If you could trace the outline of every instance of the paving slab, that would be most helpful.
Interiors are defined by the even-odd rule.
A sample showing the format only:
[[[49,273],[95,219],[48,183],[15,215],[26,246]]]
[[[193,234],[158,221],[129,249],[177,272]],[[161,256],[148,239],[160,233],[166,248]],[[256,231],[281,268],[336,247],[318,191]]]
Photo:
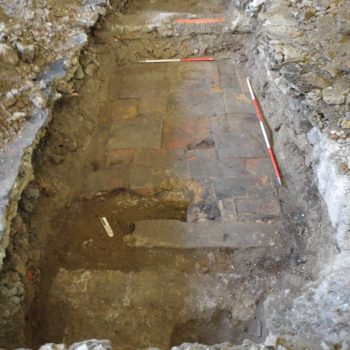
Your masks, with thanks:
[[[224,103],[223,94],[219,91],[213,90],[199,91],[195,89],[187,89],[182,91],[178,90],[173,94],[169,100],[169,116],[172,117],[188,118],[190,119],[195,117],[210,118],[214,116],[221,115],[225,113],[225,107]]]
[[[174,149],[178,148],[183,149],[188,149],[188,147],[194,144],[198,144],[207,139],[211,137],[211,132],[209,123],[207,119],[201,118],[190,119],[182,118],[177,118],[175,119],[169,119],[164,121],[163,140],[162,146],[167,149]]]
[[[231,114],[216,125],[213,137],[218,150],[219,158],[223,159],[236,158],[262,158],[267,157],[263,136],[256,118],[252,115],[238,115],[236,116]]]
[[[135,231],[130,235],[125,238],[126,243],[132,246],[140,247],[159,248],[186,249],[220,248],[243,249],[257,248],[273,246],[277,241],[279,236],[277,226],[265,223],[236,223],[216,221],[209,221],[194,223],[186,223],[174,220],[147,220],[135,222]]]
[[[222,61],[224,62],[218,62],[219,76],[220,84],[221,88],[226,89],[230,89],[230,91],[238,93],[243,93],[240,82],[236,73],[235,65],[230,62]]]
[[[139,149],[135,150],[134,164],[136,165],[147,166],[151,168],[170,168],[175,166],[179,162],[184,161],[185,157],[185,151],[181,149],[168,149],[162,148],[160,149]]]
[[[246,171],[245,167],[244,160],[240,159],[229,159],[224,161],[216,159],[206,159],[203,162],[203,158],[191,158],[187,160],[188,173],[191,178],[199,180],[202,179],[223,179],[231,177],[238,176],[246,175]]]
[[[249,94],[249,90],[247,82],[247,78],[249,75],[249,73],[244,70],[242,66],[238,67],[235,65],[236,76],[237,76],[241,89],[242,92],[246,94]]]
[[[228,113],[244,113],[251,114],[255,112],[250,96],[246,93],[238,93],[237,94],[236,89],[225,89],[224,96],[226,111]]]
[[[146,189],[155,190],[153,189],[162,190],[169,190],[173,189],[172,179],[166,169],[158,168],[153,168],[149,166],[134,166],[130,171],[130,189],[134,190],[141,189]]]
[[[111,120],[115,121],[132,118],[136,117],[138,113],[138,99],[119,99],[115,101],[103,104],[100,113],[99,119],[103,121],[111,121]]]
[[[202,80],[205,76],[208,80],[215,79],[218,75],[218,70],[216,62],[191,62],[187,64],[173,65],[170,66],[171,70],[170,70],[172,78],[175,78],[175,82],[181,82],[184,80]]]
[[[167,70],[167,65],[156,65],[140,64],[125,68],[121,71],[122,77],[121,81],[120,96],[122,98],[137,98],[141,97],[164,96],[168,95],[170,84],[170,79]]]
[[[272,164],[270,159],[265,157],[263,158],[250,158],[244,159],[245,167],[248,174],[255,176],[259,176],[266,175],[271,177],[275,177],[275,175]]]
[[[217,66],[215,62],[203,62],[191,64],[174,66],[169,73],[172,75],[172,90],[182,92],[186,91],[190,93],[195,90],[202,93],[217,92],[223,92],[222,90],[218,91],[216,88],[220,86],[219,81],[219,72]]]
[[[90,172],[86,179],[84,179],[84,184],[83,188],[84,192],[92,193],[103,192],[110,192],[117,189],[124,188],[128,188],[129,178],[129,169],[126,165],[121,165],[112,169],[106,169],[98,170],[94,172]]]
[[[115,150],[107,151],[105,159],[105,166],[108,168],[112,166],[119,165],[130,165],[133,163],[135,151],[134,149],[113,149]]]
[[[202,161],[219,159],[218,158],[217,151],[215,147],[214,148],[204,149],[194,149],[186,150],[185,153],[185,157],[187,161],[198,159]]]
[[[254,194],[258,196],[260,192],[265,191],[274,191],[269,183],[269,178],[266,176],[255,177],[251,176],[237,176],[233,177],[221,179],[215,179],[213,182],[214,191],[217,197],[221,199],[223,198],[244,197]]]
[[[222,179],[234,177],[244,176],[248,175],[247,171],[246,170],[245,163],[244,159],[230,158],[229,158],[222,160],[221,158],[218,166],[221,172],[221,177]]]
[[[139,99],[139,103],[138,108],[140,114],[150,114],[157,113],[166,116],[167,114],[168,96],[156,95],[158,96],[144,96]]]
[[[148,148],[160,148],[162,140],[163,122],[162,118],[158,116],[154,116],[153,118],[147,117],[140,117],[119,121],[111,126],[110,138],[107,141],[107,150],[122,149],[129,149],[133,148],[137,149]]]
[[[193,159],[187,161],[188,171],[190,177],[194,179],[209,179],[218,178],[222,177],[222,172],[219,166],[220,164],[218,160],[206,160],[204,163],[202,159]]]

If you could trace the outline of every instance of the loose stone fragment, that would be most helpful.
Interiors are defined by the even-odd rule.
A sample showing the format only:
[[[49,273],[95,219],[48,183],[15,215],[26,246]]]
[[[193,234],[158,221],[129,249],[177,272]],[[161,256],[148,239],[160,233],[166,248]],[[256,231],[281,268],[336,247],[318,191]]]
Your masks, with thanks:
[[[350,6],[348,9],[340,8],[338,15],[338,31],[340,34],[349,35],[350,33]]]
[[[18,42],[16,43],[16,47],[23,61],[27,63],[31,63],[34,61],[35,55],[35,48],[33,44],[25,44]]]
[[[112,345],[110,341],[108,340],[99,340],[93,339],[91,340],[85,341],[83,342],[75,343],[68,348],[68,350],[112,350]]]
[[[66,346],[64,344],[60,344],[48,343],[50,344],[46,344],[40,347],[39,350],[66,350]]]
[[[328,7],[329,9],[330,4],[329,0],[313,0],[313,4],[314,8],[318,11],[323,11],[327,9]]]
[[[0,43],[0,61],[7,64],[15,66],[17,65],[19,60],[16,51],[9,45],[4,43]]]
[[[34,106],[38,108],[42,109],[46,108],[47,104],[47,103],[45,99],[42,95],[38,95],[34,97],[32,101]]]
[[[342,93],[342,92],[337,89],[333,87],[328,87],[322,90],[323,101],[330,105],[340,105],[345,103],[345,97]]]
[[[350,129],[350,118],[345,118],[340,121],[340,126],[344,129]]]

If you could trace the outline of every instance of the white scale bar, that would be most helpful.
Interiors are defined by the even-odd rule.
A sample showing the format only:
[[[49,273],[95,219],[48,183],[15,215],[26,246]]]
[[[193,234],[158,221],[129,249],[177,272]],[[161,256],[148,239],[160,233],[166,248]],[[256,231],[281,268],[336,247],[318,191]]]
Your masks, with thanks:
[[[114,237],[114,233],[109,223],[106,218],[107,217],[101,217],[100,220],[106,232],[109,237]]]
[[[174,62],[181,62],[181,59],[157,59],[153,60],[149,59],[148,60],[138,61],[141,63],[157,63]]]

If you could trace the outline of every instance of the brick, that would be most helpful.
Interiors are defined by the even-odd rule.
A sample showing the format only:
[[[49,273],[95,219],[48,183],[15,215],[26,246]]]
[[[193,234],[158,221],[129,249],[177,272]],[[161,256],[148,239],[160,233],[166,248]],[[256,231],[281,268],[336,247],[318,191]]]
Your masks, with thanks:
[[[238,215],[239,220],[247,220],[270,219],[275,218],[281,216],[280,205],[276,198],[272,198],[270,197],[258,198],[248,198],[236,199],[235,201],[237,209]]]
[[[224,95],[225,104],[226,112],[229,113],[242,113],[251,114],[255,112],[250,96],[247,94],[240,93],[236,93],[234,90],[230,90],[226,89]]]

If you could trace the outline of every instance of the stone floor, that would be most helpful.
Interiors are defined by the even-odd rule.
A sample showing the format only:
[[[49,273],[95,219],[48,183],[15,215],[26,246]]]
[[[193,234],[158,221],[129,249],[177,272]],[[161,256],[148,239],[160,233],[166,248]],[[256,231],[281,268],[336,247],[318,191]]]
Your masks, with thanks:
[[[95,157],[91,162],[95,170],[88,174],[82,188],[87,192],[111,191],[120,188],[144,192],[154,192],[161,189],[170,189],[186,187],[190,183],[195,183],[197,188],[196,197],[189,213],[189,221],[195,221],[199,215],[204,220],[208,206],[212,206],[209,215],[216,210],[217,219],[237,221],[272,219],[281,215],[274,185],[275,180],[271,165],[264,147],[263,138],[250,100],[246,90],[244,75],[241,68],[227,61],[222,62],[173,64],[138,64],[119,68],[120,83],[111,86],[109,100],[101,102],[99,126],[91,146],[95,151]]]

